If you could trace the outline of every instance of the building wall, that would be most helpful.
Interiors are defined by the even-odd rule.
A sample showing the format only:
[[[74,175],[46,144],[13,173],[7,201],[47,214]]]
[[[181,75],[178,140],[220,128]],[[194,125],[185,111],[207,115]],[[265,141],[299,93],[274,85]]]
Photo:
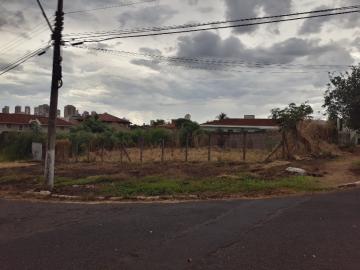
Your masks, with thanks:
[[[30,131],[30,125],[24,125],[10,124],[12,125],[6,124],[0,124],[0,133],[5,132],[13,132],[17,131],[22,132]]]
[[[281,140],[281,134],[277,131],[265,131],[262,133],[248,133],[246,138],[247,144],[248,149],[270,150],[278,144]],[[212,134],[212,143],[215,145],[222,146],[222,145],[226,148],[243,148],[243,142],[244,136],[240,133],[225,133],[223,134]]]
[[[12,125],[4,124],[0,124],[0,133],[7,132],[30,132],[31,130],[31,129],[30,125],[26,125],[10,124]],[[68,132],[70,131],[70,127],[57,127],[57,132]],[[41,132],[47,133],[47,126],[41,126]]]
[[[117,123],[113,122],[115,123],[110,123],[110,126],[116,130],[124,130],[129,129],[129,125],[127,124]]]

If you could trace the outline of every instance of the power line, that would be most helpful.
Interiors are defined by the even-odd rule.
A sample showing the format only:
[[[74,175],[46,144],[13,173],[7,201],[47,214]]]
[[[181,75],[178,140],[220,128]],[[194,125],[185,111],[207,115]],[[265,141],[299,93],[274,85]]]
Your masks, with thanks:
[[[339,12],[327,14],[315,15],[301,17],[275,20],[262,22],[256,22],[252,23],[240,24],[224,26],[217,26],[205,28],[195,29],[191,29],[172,31],[155,33],[143,34],[142,33],[138,34],[129,34],[121,35],[113,37],[108,37],[97,39],[83,40],[84,43],[99,42],[107,41],[117,39],[134,38],[154,36],[169,35],[174,34],[189,33],[203,31],[216,30],[234,28],[246,27],[251,26],[267,24],[284,22],[291,21],[303,20],[305,19],[325,17],[331,16],[348,14],[360,12],[360,9],[352,11]],[[72,42],[68,40],[67,42]]]
[[[22,45],[24,44],[19,42],[23,40],[30,40],[39,35],[47,30],[47,26],[42,22],[38,24],[28,33],[28,36],[24,37],[23,36],[17,37],[7,43],[0,49],[0,53],[9,52]]]
[[[317,10],[304,12],[300,12],[287,14],[283,14],[270,16],[256,17],[240,19],[228,20],[219,21],[215,21],[200,23],[185,24],[168,26],[162,27],[149,27],[130,29],[118,29],[107,31],[90,32],[65,34],[64,36],[68,36],[80,38],[84,36],[87,37],[91,36],[92,37],[96,35],[101,36],[109,34],[129,34],[134,33],[147,32],[167,30],[176,29],[197,27],[206,26],[217,24],[226,24],[240,22],[252,21],[257,20],[274,19],[284,17],[298,16],[308,14],[312,14],[330,12],[342,10],[355,9],[360,8],[360,5],[352,6],[346,6],[338,8]]]
[[[211,68],[217,70],[221,67],[226,69],[230,68],[239,67],[243,68],[260,69],[268,68],[275,69],[284,69],[288,70],[290,68],[304,68],[318,70],[328,70],[328,68],[348,68],[351,66],[341,65],[313,65],[291,64],[274,64],[254,62],[239,61],[239,59],[234,60],[224,59],[204,58],[196,57],[198,58],[180,57],[170,57],[159,55],[131,52],[90,47],[86,46],[73,46],[75,47],[113,55],[128,56],[132,56],[139,57],[139,56],[151,58],[152,61],[157,62],[165,62],[169,64],[176,65],[181,65],[188,64],[197,65],[199,69],[206,67],[205,69]],[[300,72],[303,73],[309,73],[307,72]]]
[[[0,72],[0,76],[9,72],[27,61],[36,56],[42,53],[51,47],[49,44],[48,46],[40,48],[36,50],[26,54],[18,59],[14,62],[9,64],[6,66],[1,68]]]
[[[43,49],[44,48],[39,48],[34,51],[29,52],[19,58],[14,60],[7,64],[5,64],[0,67],[0,71],[1,71],[5,70],[18,62],[22,61],[23,59],[28,57],[36,53],[40,53]]]
[[[131,6],[139,4],[149,3],[157,1],[158,0],[144,0],[146,1],[131,2],[114,5],[102,7],[90,9],[81,10],[77,10],[65,12],[65,15],[81,13],[87,13],[96,11],[101,10],[110,9],[114,8],[121,7]]]

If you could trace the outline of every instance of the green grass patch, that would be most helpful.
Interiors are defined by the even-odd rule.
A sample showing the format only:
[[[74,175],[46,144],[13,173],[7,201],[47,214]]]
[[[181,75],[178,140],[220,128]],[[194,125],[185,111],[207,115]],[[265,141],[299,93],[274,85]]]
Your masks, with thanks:
[[[55,182],[55,186],[58,188],[69,186],[78,185],[84,185],[97,184],[109,182],[114,180],[109,176],[90,176],[90,177],[78,179],[75,179],[63,177],[56,177]]]
[[[32,177],[28,175],[25,175],[13,174],[11,175],[1,176],[0,179],[0,184],[14,184],[29,181],[34,180],[34,177]]]
[[[295,177],[280,179],[275,181],[251,179],[215,179],[193,180],[186,180],[176,179],[172,180],[158,177],[152,177],[139,180],[112,182],[104,183],[100,188],[101,195],[129,197],[138,196],[152,196],[171,195],[202,194],[225,195],[237,194],[256,193],[265,193],[285,189],[297,192],[316,191],[320,191],[326,189],[311,177]]]

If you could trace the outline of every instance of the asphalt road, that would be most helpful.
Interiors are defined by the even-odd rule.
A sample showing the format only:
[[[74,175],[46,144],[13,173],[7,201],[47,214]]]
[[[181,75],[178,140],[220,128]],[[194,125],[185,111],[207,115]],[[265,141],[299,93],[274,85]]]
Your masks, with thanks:
[[[255,200],[185,203],[175,204],[115,204],[101,205],[42,203],[0,200],[0,269],[78,269],[243,269],[305,270],[360,269],[360,189],[343,192],[313,196]]]

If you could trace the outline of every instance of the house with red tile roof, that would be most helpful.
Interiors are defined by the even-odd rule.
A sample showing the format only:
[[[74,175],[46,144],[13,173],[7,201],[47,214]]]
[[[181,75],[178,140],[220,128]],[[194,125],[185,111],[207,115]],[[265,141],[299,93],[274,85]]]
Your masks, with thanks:
[[[123,118],[119,118],[110,114],[106,113],[102,113],[104,114],[98,114],[99,120],[110,125],[114,128],[118,130],[124,129],[128,129],[130,126],[131,122],[128,120]]]
[[[23,132],[30,131],[33,124],[37,124],[42,132],[47,132],[48,124],[48,118],[43,116],[34,115],[20,114],[14,114],[0,113],[0,133],[5,132]],[[73,124],[69,122],[59,118],[57,118],[56,122],[57,132],[65,132],[69,131]]]
[[[245,132],[252,133],[270,131],[280,129],[277,123],[271,119],[257,119],[254,117],[246,117],[244,118],[229,118],[218,120],[211,121],[201,124],[201,129],[209,131],[217,131],[221,130],[223,132],[232,132],[236,133],[241,132],[241,133]]]
[[[113,115],[106,113],[102,113],[104,114],[98,114],[96,115],[100,121],[109,125],[115,129],[116,130],[120,130],[129,129],[131,124],[132,123],[128,120],[123,118],[119,118]],[[75,125],[79,125],[80,123],[86,119],[86,117],[80,116],[72,116],[74,117],[70,118],[71,123]]]

